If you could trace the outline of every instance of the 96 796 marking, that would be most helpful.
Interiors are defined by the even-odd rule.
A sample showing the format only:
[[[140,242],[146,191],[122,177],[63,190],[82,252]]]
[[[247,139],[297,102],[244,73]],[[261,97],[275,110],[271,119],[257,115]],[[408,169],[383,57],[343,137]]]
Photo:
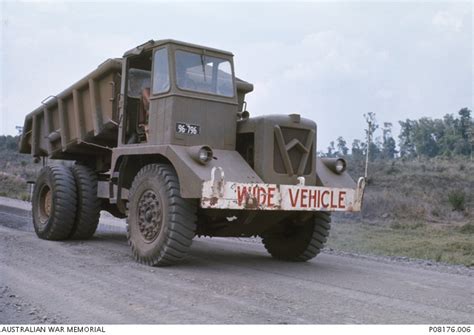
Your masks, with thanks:
[[[198,125],[189,124],[185,123],[176,123],[176,132],[179,134],[193,135],[197,135],[200,134],[200,126]]]

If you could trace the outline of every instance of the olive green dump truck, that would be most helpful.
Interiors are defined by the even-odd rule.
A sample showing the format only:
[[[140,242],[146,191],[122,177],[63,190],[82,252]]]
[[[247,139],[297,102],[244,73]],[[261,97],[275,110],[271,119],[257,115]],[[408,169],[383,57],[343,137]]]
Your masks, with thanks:
[[[244,237],[260,236],[265,247],[274,258],[290,261],[306,261],[317,255],[326,241],[330,230],[330,212],[335,211],[360,211],[364,189],[364,179],[360,178],[357,183],[349,176],[343,159],[316,158],[316,123],[297,114],[250,117],[246,108],[245,95],[253,91],[253,85],[235,77],[232,53],[207,47],[171,40],[148,41],[128,51],[120,58],[107,60],[91,73],[59,94],[46,98],[38,108],[26,116],[19,152],[31,154],[36,161],[67,160],[75,164],[45,164],[37,177],[32,198],[34,228],[40,238],[49,240],[88,239],[96,232],[101,209],[121,218],[127,218],[127,236],[134,258],[144,264],[161,266],[175,263],[185,257],[195,236]]]

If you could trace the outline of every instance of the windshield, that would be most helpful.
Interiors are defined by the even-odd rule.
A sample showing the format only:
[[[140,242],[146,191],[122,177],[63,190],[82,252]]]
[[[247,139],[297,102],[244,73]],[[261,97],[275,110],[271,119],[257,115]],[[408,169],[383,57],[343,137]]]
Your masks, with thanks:
[[[182,89],[199,92],[214,94],[227,97],[234,97],[234,89],[231,65],[229,61],[224,59],[177,50],[176,53],[176,68],[177,86]]]

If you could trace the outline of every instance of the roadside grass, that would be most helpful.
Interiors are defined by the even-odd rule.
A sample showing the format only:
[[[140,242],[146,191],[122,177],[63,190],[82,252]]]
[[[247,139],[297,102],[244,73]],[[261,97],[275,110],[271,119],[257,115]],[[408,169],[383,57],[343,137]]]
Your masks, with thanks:
[[[0,196],[10,197],[13,198],[25,201],[28,200],[29,196],[28,190],[28,186],[25,179],[20,176],[12,175],[4,172],[0,172]]]
[[[474,266],[474,223],[469,222],[462,224],[426,224],[422,222],[397,222],[378,224],[374,224],[342,221],[332,223],[330,236],[326,247],[338,250],[366,254],[393,256],[403,256],[412,258],[429,260],[453,264],[461,264],[467,266]]]
[[[369,177],[364,199],[362,214],[363,220],[379,221],[389,219],[393,220],[433,222],[441,223],[448,222],[461,222],[474,217],[474,173],[474,162],[462,157],[450,158],[438,157],[430,159],[415,159],[406,161],[402,159],[394,160],[377,160],[369,164]],[[363,173],[363,161],[356,161],[352,160],[348,164],[351,175],[355,177]]]

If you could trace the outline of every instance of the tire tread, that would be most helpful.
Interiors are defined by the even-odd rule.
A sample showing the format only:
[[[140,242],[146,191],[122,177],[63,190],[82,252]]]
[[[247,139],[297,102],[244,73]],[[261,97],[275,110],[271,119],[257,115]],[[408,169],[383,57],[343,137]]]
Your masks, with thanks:
[[[94,234],[97,228],[99,222],[101,206],[100,201],[97,197],[97,190],[98,178],[96,173],[91,169],[84,165],[76,164],[70,168],[75,179],[77,190],[77,206],[76,217],[74,225],[70,235],[70,239],[82,240],[91,238]]]
[[[165,266],[174,264],[182,260],[188,252],[195,234],[197,215],[196,217],[197,207],[196,202],[181,198],[180,194],[179,181],[175,171],[170,165],[162,164],[148,164],[139,171],[134,180],[130,189],[129,202],[134,201],[133,197],[136,192],[142,178],[151,175],[161,179],[164,185],[164,190],[168,198],[168,214],[169,222],[163,222],[167,227],[164,243],[160,246],[159,251],[150,257],[145,257],[141,256],[137,246],[131,238],[130,231],[131,219],[127,217],[127,237],[134,257],[139,263],[155,266]]]
[[[39,183],[35,185],[33,200],[33,222],[36,234],[42,239],[51,240],[63,240],[67,239],[74,225],[77,199],[76,192],[76,187],[73,175],[67,167],[60,165],[50,165],[42,168],[37,179]],[[38,204],[39,191],[37,188],[42,186],[43,179],[49,180],[52,194],[54,198],[54,208],[44,230],[39,228],[40,223],[35,221],[40,220],[36,216],[36,212]]]
[[[291,247],[287,245],[283,245],[280,236],[270,233],[262,234],[262,241],[264,246],[271,256],[277,259],[288,261],[304,262],[316,257],[320,252],[326,242],[329,235],[330,225],[330,214],[323,212],[316,212],[314,215],[314,225],[312,229],[306,236],[300,237],[300,241],[294,239],[293,243],[297,243],[297,247]]]

